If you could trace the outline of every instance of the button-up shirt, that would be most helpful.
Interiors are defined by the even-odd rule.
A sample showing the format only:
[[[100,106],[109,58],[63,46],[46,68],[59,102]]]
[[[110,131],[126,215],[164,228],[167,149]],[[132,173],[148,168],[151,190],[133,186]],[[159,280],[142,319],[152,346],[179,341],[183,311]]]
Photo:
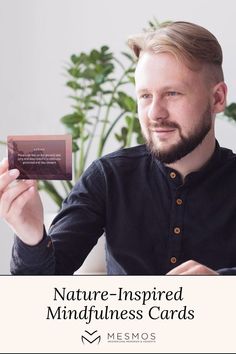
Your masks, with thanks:
[[[17,236],[14,243],[11,270],[13,274],[73,274],[81,265],[101,235],[105,232],[106,240],[106,257],[108,274],[128,274],[139,275],[150,274],[163,275],[175,267],[188,260],[194,260],[223,274],[236,274],[236,156],[232,151],[221,147],[217,142],[214,154],[206,165],[198,171],[188,174],[183,181],[179,173],[175,170],[166,166],[153,157],[144,145],[118,151],[96,160],[85,172],[63,203],[62,209],[54,220],[49,232],[37,246],[27,246]]]

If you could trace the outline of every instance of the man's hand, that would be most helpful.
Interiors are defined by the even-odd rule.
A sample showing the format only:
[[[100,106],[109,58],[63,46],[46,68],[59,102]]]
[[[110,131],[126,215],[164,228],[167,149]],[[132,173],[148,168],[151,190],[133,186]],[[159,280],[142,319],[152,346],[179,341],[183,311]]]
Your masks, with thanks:
[[[4,158],[0,164],[0,215],[23,242],[32,246],[40,242],[43,236],[43,206],[36,186],[36,182],[31,180],[16,180],[19,174],[18,169],[8,170],[8,160]]]
[[[191,260],[185,262],[168,272],[167,275],[220,275],[217,272],[195,261]]]

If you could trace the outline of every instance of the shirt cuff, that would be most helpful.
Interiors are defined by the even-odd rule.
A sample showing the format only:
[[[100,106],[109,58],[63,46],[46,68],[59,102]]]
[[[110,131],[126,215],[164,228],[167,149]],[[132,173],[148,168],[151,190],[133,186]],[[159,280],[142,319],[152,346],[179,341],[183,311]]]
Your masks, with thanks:
[[[44,227],[44,232],[43,239],[36,245],[32,246],[28,245],[21,240],[16,234],[15,236],[14,243],[12,252],[11,269],[11,274],[54,274],[54,253],[53,246],[51,238],[47,234]]]

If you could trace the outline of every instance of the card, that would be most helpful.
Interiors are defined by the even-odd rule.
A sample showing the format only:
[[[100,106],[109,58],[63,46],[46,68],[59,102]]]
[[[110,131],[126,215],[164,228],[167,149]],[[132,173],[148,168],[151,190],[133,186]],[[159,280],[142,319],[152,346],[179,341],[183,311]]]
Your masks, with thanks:
[[[72,137],[69,135],[32,135],[22,136],[18,136],[8,136],[7,141],[8,151],[9,169],[17,168],[20,172],[18,179],[65,180],[72,180]]]

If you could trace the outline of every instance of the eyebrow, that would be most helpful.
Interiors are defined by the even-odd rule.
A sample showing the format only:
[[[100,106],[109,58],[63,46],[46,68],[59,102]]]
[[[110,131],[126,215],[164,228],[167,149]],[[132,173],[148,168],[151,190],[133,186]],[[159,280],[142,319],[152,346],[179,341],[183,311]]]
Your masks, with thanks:
[[[183,90],[187,88],[192,88],[190,87],[192,86],[185,82],[181,82],[181,84],[175,84],[163,86],[161,89],[161,91],[165,91],[178,90]],[[137,94],[143,94],[148,93],[153,90],[150,89],[144,88],[143,89],[141,88],[136,91]]]
[[[150,92],[150,90],[146,89],[140,89],[135,92],[139,94],[144,94]]]

